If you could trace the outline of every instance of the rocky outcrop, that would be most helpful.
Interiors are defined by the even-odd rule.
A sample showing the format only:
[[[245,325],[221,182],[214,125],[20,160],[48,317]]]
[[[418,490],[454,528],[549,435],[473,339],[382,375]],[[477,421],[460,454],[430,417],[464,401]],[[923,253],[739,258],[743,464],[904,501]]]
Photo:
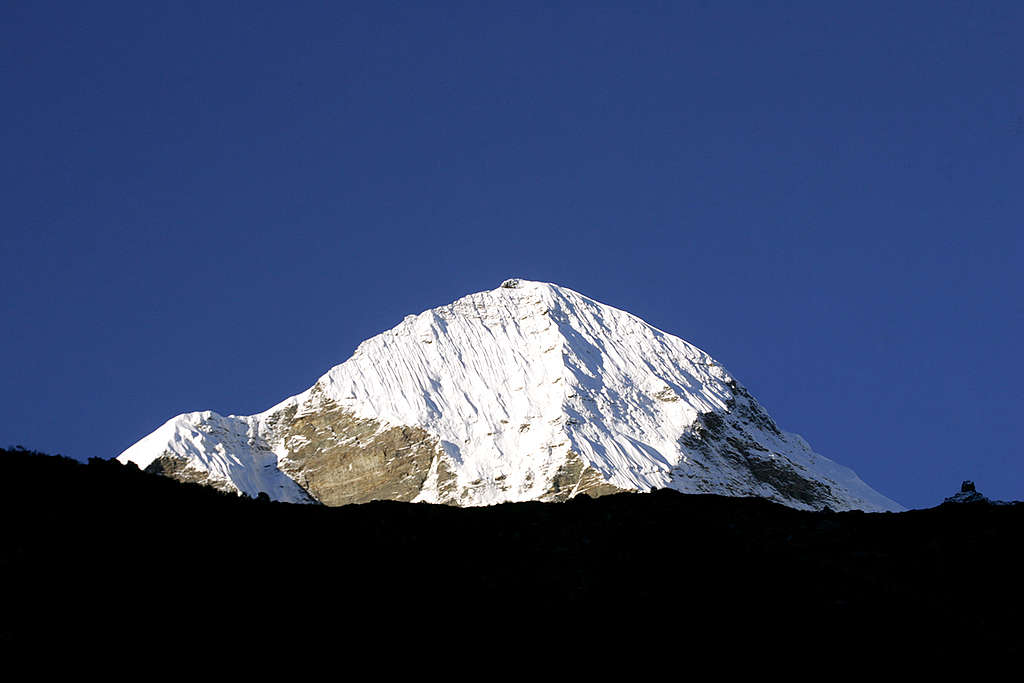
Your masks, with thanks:
[[[220,491],[234,493],[239,489],[228,480],[213,476],[209,471],[201,470],[191,466],[190,462],[184,458],[171,453],[167,453],[157,458],[144,469],[145,472],[162,475],[184,483],[193,483],[212,487]]]
[[[585,463],[577,453],[570,451],[564,464],[560,467],[552,478],[550,488],[540,500],[552,502],[562,502],[578,495],[586,495],[593,498],[623,492],[625,490],[614,486],[606,481],[604,477],[596,470]]]
[[[961,485],[961,489],[958,493],[944,499],[943,504],[977,504],[1000,505],[1010,505],[1010,502],[990,499],[977,491],[974,482],[969,480],[964,480]]]
[[[357,418],[326,399],[315,412],[299,414],[294,406],[287,409],[280,415],[275,434],[288,452],[279,464],[280,469],[320,502],[332,506],[380,500],[411,501],[419,494],[438,454],[437,439],[420,428],[404,426],[384,428],[375,420]]]

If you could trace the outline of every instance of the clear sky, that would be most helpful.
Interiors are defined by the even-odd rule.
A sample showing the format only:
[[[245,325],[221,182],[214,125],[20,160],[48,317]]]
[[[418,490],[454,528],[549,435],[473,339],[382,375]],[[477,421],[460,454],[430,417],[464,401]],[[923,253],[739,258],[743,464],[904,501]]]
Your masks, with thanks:
[[[0,315],[0,442],[78,457],[112,457],[177,413],[199,409],[250,415],[306,388],[367,338],[414,314],[515,276],[558,283],[638,316],[709,351],[746,385],[785,429],[802,433],[818,452],[854,469],[875,489],[911,508],[938,504],[968,477],[993,498],[1024,499],[1021,265],[1024,198],[1024,2],[784,2],[574,3],[176,2],[5,2],[0,10],[0,189]]]

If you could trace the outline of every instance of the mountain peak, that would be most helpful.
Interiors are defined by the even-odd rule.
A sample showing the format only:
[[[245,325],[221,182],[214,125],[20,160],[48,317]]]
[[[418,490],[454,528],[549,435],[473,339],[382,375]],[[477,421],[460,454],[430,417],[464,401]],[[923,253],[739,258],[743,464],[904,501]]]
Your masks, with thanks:
[[[686,492],[765,497],[803,509],[899,509],[898,505],[870,489],[852,472],[814,453],[801,437],[781,431],[742,385],[704,351],[629,314],[554,284],[511,278],[493,290],[467,295],[449,304],[408,316],[397,326],[362,342],[349,360],[331,369],[306,391],[250,418],[198,413],[178,417],[119,457],[146,467],[159,467],[181,476],[204,477],[255,495],[259,490],[286,501],[307,496],[332,505],[379,498],[472,505],[524,500],[563,500],[577,495],[671,488]],[[263,469],[259,478],[250,473],[254,466]]]

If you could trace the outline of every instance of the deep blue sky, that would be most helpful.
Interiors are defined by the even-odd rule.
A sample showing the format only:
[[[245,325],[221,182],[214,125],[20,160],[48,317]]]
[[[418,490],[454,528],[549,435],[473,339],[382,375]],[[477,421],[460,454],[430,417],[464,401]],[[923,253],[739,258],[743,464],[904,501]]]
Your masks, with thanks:
[[[555,282],[626,310],[709,351],[741,380],[785,428],[802,433],[819,452],[854,469],[876,489],[912,508],[937,504],[967,477],[993,498],[1024,499],[1021,248],[1024,206],[1024,2],[626,3],[618,7],[547,3],[457,4],[178,2],[6,3],[0,11],[0,251],[1,255],[0,442],[85,458],[112,457],[176,413],[203,409],[250,415],[306,388],[367,338],[416,313],[515,276]]]

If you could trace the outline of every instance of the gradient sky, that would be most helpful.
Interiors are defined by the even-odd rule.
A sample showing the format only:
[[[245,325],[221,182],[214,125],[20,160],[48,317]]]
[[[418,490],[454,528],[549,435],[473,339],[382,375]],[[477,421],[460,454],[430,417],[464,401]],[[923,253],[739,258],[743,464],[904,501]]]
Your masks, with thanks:
[[[367,338],[414,314],[515,276],[558,283],[640,317],[709,351],[746,385],[785,429],[802,433],[818,452],[854,469],[875,489],[911,508],[936,505],[969,477],[992,498],[1024,499],[1021,246],[1024,211],[1024,2],[564,3],[336,3],[178,2],[5,3],[0,11],[0,178],[2,190],[0,305],[0,442],[77,457],[112,457],[177,413],[205,409],[238,414],[256,413],[307,387]]]

